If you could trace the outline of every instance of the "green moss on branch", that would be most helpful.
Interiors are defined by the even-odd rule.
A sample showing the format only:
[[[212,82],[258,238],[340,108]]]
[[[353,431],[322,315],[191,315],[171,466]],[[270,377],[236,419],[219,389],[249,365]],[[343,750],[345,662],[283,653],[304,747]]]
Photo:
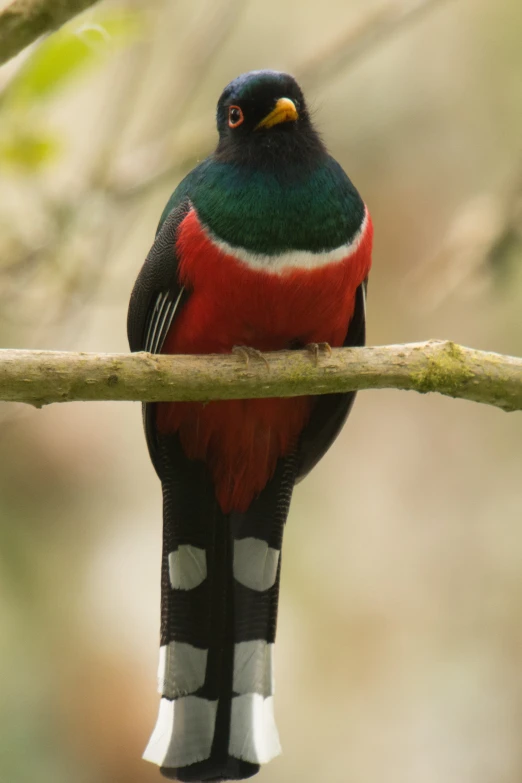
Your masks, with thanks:
[[[432,356],[427,356],[426,366],[411,374],[412,388],[420,393],[437,392],[453,396],[459,396],[459,390],[463,388],[465,384],[474,378],[474,373],[467,363],[464,349],[452,342],[443,343],[443,348]]]

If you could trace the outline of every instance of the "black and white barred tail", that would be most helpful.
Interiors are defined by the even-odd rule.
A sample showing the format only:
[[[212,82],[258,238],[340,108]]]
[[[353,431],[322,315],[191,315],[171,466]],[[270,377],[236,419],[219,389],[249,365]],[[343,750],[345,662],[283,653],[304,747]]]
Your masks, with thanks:
[[[162,611],[159,680],[161,699],[158,721],[143,758],[159,765],[164,776],[184,781],[247,779],[263,765],[281,752],[273,709],[273,649],[276,628],[282,537],[297,470],[295,456],[280,460],[274,476],[246,513],[223,514],[216,501],[205,464],[186,460],[176,436],[158,436],[157,463],[162,480],[164,504],[164,529],[162,571]]]

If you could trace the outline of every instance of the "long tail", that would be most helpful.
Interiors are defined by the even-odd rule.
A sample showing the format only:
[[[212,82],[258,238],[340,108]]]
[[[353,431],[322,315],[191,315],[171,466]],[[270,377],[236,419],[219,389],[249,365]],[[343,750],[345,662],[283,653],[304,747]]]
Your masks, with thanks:
[[[143,758],[159,765],[164,776],[184,781],[237,780],[250,777],[281,751],[273,711],[272,655],[276,628],[282,537],[296,475],[296,457],[281,459],[274,476],[246,513],[223,514],[216,502],[211,480],[203,463],[186,460],[176,436],[162,436],[159,445],[164,502],[164,530],[162,572],[162,607],[159,688],[162,697],[157,723]]]

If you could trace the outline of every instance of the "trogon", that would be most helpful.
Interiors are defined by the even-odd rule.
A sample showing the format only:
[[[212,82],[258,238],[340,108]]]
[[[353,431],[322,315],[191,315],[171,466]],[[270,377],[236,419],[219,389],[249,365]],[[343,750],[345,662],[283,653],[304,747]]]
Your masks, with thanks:
[[[273,711],[273,663],[283,532],[294,485],[309,472],[335,440],[353,404],[354,393],[286,398],[200,402],[167,402],[144,405],[145,432],[151,459],[162,484],[164,525],[161,585],[160,705],[158,722],[143,757],[159,765],[164,776],[182,781],[238,780],[250,777],[281,751]],[[372,225],[368,209],[341,166],[330,156],[313,124],[300,87],[289,74],[265,70],[242,74],[224,89],[217,106],[218,145],[213,153],[190,172],[174,191],[161,217],[156,238],[132,291],[128,319],[130,350],[169,354],[218,354],[240,349],[239,361],[259,361],[254,352],[320,346],[360,346],[364,344],[366,284],[371,263]]]

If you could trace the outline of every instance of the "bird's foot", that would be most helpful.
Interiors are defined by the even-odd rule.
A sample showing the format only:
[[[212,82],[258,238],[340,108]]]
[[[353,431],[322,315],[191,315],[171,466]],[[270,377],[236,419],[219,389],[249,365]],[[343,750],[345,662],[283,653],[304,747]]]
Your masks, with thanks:
[[[261,351],[252,347],[246,346],[237,345],[232,348],[232,353],[242,358],[245,363],[245,366],[248,367],[250,362],[251,358],[263,361],[268,370],[270,366],[268,361]]]
[[[315,364],[317,365],[319,360],[319,356],[321,352],[325,353],[327,356],[331,356],[332,352],[332,349],[328,342],[323,342],[319,343],[311,343],[306,345],[306,350],[312,354]]]

